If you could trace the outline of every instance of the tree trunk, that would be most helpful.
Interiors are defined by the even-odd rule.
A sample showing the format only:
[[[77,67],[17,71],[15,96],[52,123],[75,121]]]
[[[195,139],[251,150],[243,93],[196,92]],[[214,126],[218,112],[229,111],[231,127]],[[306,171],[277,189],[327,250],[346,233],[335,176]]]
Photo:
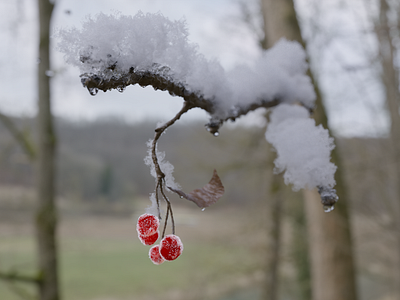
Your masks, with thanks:
[[[265,269],[265,283],[263,289],[262,300],[278,300],[279,280],[279,276],[278,272],[279,268],[281,239],[282,207],[283,205],[282,188],[283,181],[281,176],[272,176],[270,187],[270,196],[268,200],[267,235],[267,253]]]
[[[298,300],[309,300],[312,298],[310,262],[308,242],[307,244],[308,237],[307,226],[303,199],[303,195],[299,192],[298,197],[291,199],[289,214],[293,224],[293,235],[290,247],[290,252],[292,256],[296,272],[296,277],[298,288]]]
[[[342,174],[343,167],[336,147],[332,152],[332,160],[338,168],[335,175],[336,185],[335,187],[340,198],[335,205],[335,210],[329,213],[323,212],[320,201],[320,196],[316,190],[304,192],[305,200],[305,207],[307,218],[307,224],[309,235],[312,282],[312,292],[313,300],[337,300],[335,299],[348,300],[357,299],[357,294],[355,264],[353,256],[353,250],[350,219],[348,211],[348,194]],[[317,124],[321,124],[328,129],[328,123],[326,114],[323,107],[322,98],[316,85],[314,83],[317,94],[316,107],[314,114],[314,118]]]
[[[356,286],[349,217],[347,210],[347,202],[346,192],[340,174],[341,166],[336,149],[332,154],[332,159],[338,167],[338,171],[336,175],[337,191],[341,197],[334,211],[328,214],[324,213],[320,201],[319,194],[315,191],[304,191],[308,228],[312,283],[312,300],[357,300]],[[283,37],[292,40],[296,40],[304,45],[301,35],[294,7],[293,0],[262,0],[262,11],[264,19],[265,44],[268,48]],[[317,123],[327,128],[327,120],[322,101],[316,85],[317,101],[314,117]],[[313,78],[310,71],[309,76]]]
[[[399,75],[394,66],[395,47],[394,47],[390,31],[390,26],[388,18],[388,14],[390,9],[387,0],[380,0],[380,8],[379,21],[376,25],[376,32],[379,42],[379,49],[382,68],[381,78],[385,88],[386,94],[386,103],[389,110],[391,121],[390,141],[392,146],[395,163],[396,165],[397,199],[392,205],[391,209],[393,222],[395,226],[395,232],[396,236],[398,253],[394,276],[393,277],[397,295],[397,299],[400,299],[400,183],[400,124],[399,105],[400,101],[399,82]],[[398,15],[400,18],[400,13]]]
[[[53,7],[49,0],[38,0],[40,26],[39,33],[39,53],[38,76],[38,114],[37,118],[38,134],[37,186],[37,206],[36,227],[39,270],[40,277],[39,294],[41,300],[60,300],[59,291],[56,234],[57,216],[55,204],[55,154],[56,142],[51,111],[50,92],[50,51],[49,46],[50,24]]]

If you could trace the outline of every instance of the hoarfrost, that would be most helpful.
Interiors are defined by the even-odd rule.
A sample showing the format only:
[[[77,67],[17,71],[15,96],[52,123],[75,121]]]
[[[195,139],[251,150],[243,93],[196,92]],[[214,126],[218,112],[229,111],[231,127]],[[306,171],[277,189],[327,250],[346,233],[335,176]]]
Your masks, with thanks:
[[[277,157],[275,161],[275,171],[278,173],[285,171],[284,178],[286,184],[293,183],[293,189],[298,190],[302,188],[306,188],[311,189],[320,186],[332,188],[335,184],[334,175],[337,166],[330,162],[330,152],[334,147],[333,140],[329,135],[328,131],[321,126],[315,126],[315,121],[309,117],[308,111],[303,107],[292,105],[282,104],[273,109],[270,117],[270,121],[266,133],[266,140],[271,143],[277,152]]]
[[[150,196],[151,206],[148,206],[145,211],[147,212],[145,213],[151,214],[157,216],[159,215],[158,207],[155,193],[151,193]]]
[[[174,170],[174,166],[169,162],[165,160],[165,152],[160,152],[156,150],[157,154],[158,163],[162,172],[165,174],[165,179],[166,185],[173,188],[174,189],[181,189],[180,185],[175,182],[175,179],[172,174]],[[157,182],[157,175],[152,157],[152,145],[153,141],[152,139],[147,142],[148,150],[148,154],[145,158],[144,160],[145,164],[149,166],[150,168],[150,172],[151,174],[155,179]]]

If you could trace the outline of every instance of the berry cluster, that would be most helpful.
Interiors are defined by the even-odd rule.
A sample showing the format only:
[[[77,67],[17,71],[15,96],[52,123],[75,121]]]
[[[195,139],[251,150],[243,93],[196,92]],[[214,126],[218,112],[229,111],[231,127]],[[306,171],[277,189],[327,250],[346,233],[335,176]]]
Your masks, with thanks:
[[[183,250],[183,245],[179,237],[173,234],[171,234],[166,236],[161,240],[160,244],[152,247],[149,252],[149,256],[152,262],[158,265],[166,261],[172,261],[178,258],[181,254]],[[149,214],[144,214],[139,217],[137,224],[137,228],[138,236],[141,242],[145,245],[153,245],[158,239],[160,233],[158,229],[160,224],[159,220],[156,216]]]

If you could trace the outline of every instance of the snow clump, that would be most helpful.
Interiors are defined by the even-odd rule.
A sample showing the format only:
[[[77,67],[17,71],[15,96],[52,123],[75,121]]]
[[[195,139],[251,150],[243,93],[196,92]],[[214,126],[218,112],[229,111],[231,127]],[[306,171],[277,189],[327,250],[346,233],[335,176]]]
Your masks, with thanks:
[[[271,143],[276,150],[277,156],[275,163],[275,171],[278,173],[285,171],[284,178],[286,184],[293,184],[293,190],[298,190],[304,188],[310,189],[321,186],[331,188],[335,185],[334,174],[337,168],[334,164],[330,162],[330,154],[334,147],[333,138],[329,137],[328,130],[324,129],[321,125],[315,127],[315,121],[309,117],[309,113],[304,107],[293,105],[281,104],[273,109],[267,129],[266,134],[267,141]]]
[[[159,13],[153,14],[140,12],[133,16],[127,16],[120,14],[108,15],[101,13],[94,17],[88,17],[80,29],[75,28],[59,30],[57,36],[59,41],[58,50],[64,54],[66,62],[78,67],[82,73],[101,75],[103,79],[117,78],[127,74],[132,70],[150,71],[182,85],[188,90],[215,102],[217,108],[213,115],[218,118],[226,117],[226,112],[233,107],[244,107],[257,103],[278,100],[287,103],[299,102],[308,107],[313,107],[315,96],[310,79],[306,74],[308,66],[306,62],[306,55],[302,47],[299,43],[282,39],[273,47],[265,52],[251,65],[240,65],[229,71],[225,70],[217,60],[209,60],[199,53],[197,44],[189,43],[187,26],[184,20],[172,21]]]

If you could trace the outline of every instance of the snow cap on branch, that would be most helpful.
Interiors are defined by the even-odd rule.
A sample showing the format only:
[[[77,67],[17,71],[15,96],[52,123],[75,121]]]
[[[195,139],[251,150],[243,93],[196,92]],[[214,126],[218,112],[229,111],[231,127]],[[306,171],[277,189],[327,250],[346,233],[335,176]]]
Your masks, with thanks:
[[[160,14],[144,14],[140,12],[133,16],[99,14],[95,18],[88,17],[80,30],[75,28],[58,31],[58,50],[64,53],[67,62],[80,68],[83,75],[83,84],[90,89],[100,89],[104,91],[115,88],[122,90],[129,84],[151,85],[156,88],[167,90],[172,94],[184,97],[185,101],[193,101],[192,106],[206,109],[215,120],[233,119],[259,107],[272,107],[278,102],[292,103],[299,102],[309,108],[313,107],[315,96],[310,79],[306,74],[307,66],[305,53],[300,44],[283,39],[270,49],[266,51],[250,66],[241,65],[229,71],[225,71],[218,61],[207,59],[197,51],[198,46],[188,42],[188,31],[184,20],[172,21]]]
[[[322,187],[331,188],[335,185],[334,174],[337,168],[334,164],[330,162],[330,155],[331,151],[334,147],[333,138],[329,137],[328,130],[324,129],[321,125],[315,127],[315,121],[309,117],[308,111],[303,107],[292,105],[282,104],[273,109],[270,117],[270,121],[266,133],[266,139],[273,145],[277,152],[277,157],[275,161],[276,172],[279,173],[285,171],[284,178],[286,184],[293,184],[293,189],[298,190],[302,188],[306,188],[311,189],[317,187]]]
[[[133,16],[127,16],[119,14],[113,15],[98,14],[93,18],[88,16],[81,29],[73,28],[66,30],[60,30],[58,34],[59,40],[58,49],[65,54],[65,58],[68,63],[79,67],[82,73],[92,73],[105,72],[104,76],[111,76],[129,72],[130,67],[144,70],[152,68],[154,63],[172,67],[177,76],[186,76],[188,66],[197,54],[195,45],[190,45],[187,41],[187,29],[184,21],[171,21],[160,14],[144,14],[140,12]]]

